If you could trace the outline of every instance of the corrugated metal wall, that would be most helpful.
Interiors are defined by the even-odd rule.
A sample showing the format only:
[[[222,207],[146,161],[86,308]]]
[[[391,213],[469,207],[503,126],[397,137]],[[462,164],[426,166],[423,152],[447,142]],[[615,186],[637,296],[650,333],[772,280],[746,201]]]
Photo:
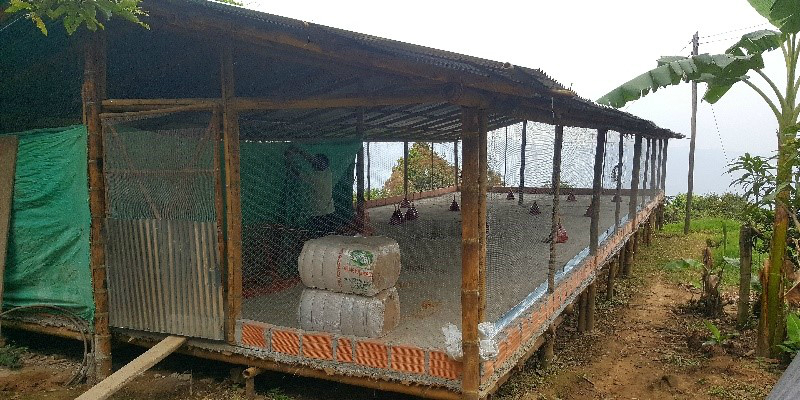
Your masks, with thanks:
[[[204,222],[148,219],[138,220],[106,219],[106,258],[108,273],[110,324],[115,327],[212,339],[224,339],[224,317],[220,262],[217,241],[217,228],[215,222]]]

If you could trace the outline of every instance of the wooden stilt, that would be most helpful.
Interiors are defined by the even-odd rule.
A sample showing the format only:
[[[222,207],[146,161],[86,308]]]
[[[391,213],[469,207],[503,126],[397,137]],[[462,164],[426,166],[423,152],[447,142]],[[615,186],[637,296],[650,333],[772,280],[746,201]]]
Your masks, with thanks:
[[[636,234],[634,233],[631,238],[627,241],[625,247],[624,262],[622,272],[622,277],[630,277],[632,270],[634,254],[634,245]]]
[[[559,205],[560,185],[561,157],[563,142],[563,126],[557,125],[555,129],[554,150],[552,176],[553,202],[551,220],[551,225],[549,249],[548,274],[548,292],[553,293],[555,289],[556,257],[557,257],[556,246],[557,229],[559,222]]]
[[[462,194],[462,276],[461,289],[463,370],[462,385],[462,395],[467,399],[478,399],[479,394],[480,376],[479,340],[477,327],[480,320],[480,305],[483,294],[480,287],[481,267],[481,259],[485,257],[481,244],[485,239],[485,226],[481,224],[480,209],[482,196],[485,200],[485,193],[481,192],[482,187],[485,191],[485,183],[481,186],[481,145],[486,140],[481,140],[482,110],[464,107],[462,113],[463,163]]]
[[[551,365],[552,361],[554,357],[554,347],[556,330],[550,326],[544,334],[545,340],[540,350],[539,357],[539,362],[540,368],[544,370],[548,369]]]
[[[601,129],[597,133],[596,146],[594,164],[594,171],[591,205],[590,240],[589,247],[591,256],[596,255],[599,243],[599,229],[600,207],[600,201],[602,185],[603,162],[605,155],[605,146],[607,130]]]
[[[578,300],[577,331],[579,332],[583,332],[586,330],[587,314],[587,292],[585,289],[579,296]]]
[[[520,156],[520,177],[518,195],[518,204],[523,205],[523,201],[525,182],[526,154],[527,140],[527,120],[524,120],[522,124],[522,132]]]
[[[224,158],[225,163],[227,212],[226,219],[227,238],[226,247],[227,262],[226,287],[226,310],[225,333],[226,341],[231,344],[236,344],[235,335],[235,327],[237,319],[241,317],[242,297],[242,249],[240,155],[239,130],[239,116],[233,104],[233,99],[235,95],[235,85],[233,54],[230,46],[225,46],[222,51],[221,62]]]
[[[103,230],[103,226],[106,214],[105,184],[103,174],[103,135],[100,115],[102,98],[106,84],[103,80],[106,60],[106,50],[105,33],[97,32],[90,35],[85,54],[85,66],[82,92],[83,98],[83,118],[87,128],[88,146],[87,152],[90,216],[91,221],[90,236],[90,264],[94,306],[94,373],[93,379],[99,381],[108,377],[112,372],[111,353],[111,336],[109,324],[109,311]]]
[[[616,268],[618,264],[619,254],[609,262],[607,266],[606,294],[606,301],[610,302],[613,301],[614,295],[614,286],[616,273]]]
[[[618,262],[617,267],[615,271],[616,272],[615,276],[619,278],[622,274],[623,269],[624,271],[626,247],[627,241],[621,248],[617,256],[618,260],[617,259]]]
[[[633,259],[635,260],[638,258],[639,248],[640,245],[642,240],[641,241],[642,233],[642,227],[638,226],[636,231],[633,235],[633,244],[632,251]]]
[[[595,321],[596,303],[596,280],[590,284],[587,289],[586,315],[586,331],[590,331],[594,330]]]

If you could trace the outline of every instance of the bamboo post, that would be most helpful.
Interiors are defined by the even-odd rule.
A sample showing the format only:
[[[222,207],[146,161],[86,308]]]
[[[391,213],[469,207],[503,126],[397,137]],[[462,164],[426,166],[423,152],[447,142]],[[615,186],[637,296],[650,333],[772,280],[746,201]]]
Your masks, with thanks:
[[[434,176],[434,143],[430,141],[430,164],[429,185],[430,186],[429,190],[433,191],[435,189]]]
[[[740,271],[739,294],[737,317],[738,326],[742,328],[746,325],[749,318],[750,302],[749,303],[750,295],[751,276],[752,266],[752,228],[748,225],[742,225],[740,229],[739,247],[740,249]]]
[[[634,243],[636,235],[635,232],[628,240],[625,245],[624,250],[624,255],[622,273],[622,277],[629,277],[632,271],[634,250]]]
[[[653,168],[656,173],[654,179],[652,180],[654,184],[652,188],[656,194],[661,188],[660,185],[661,181],[662,167],[661,169],[662,164],[663,150],[663,139],[659,139],[657,143],[657,159],[655,163]]]
[[[593,185],[591,205],[590,240],[589,248],[590,250],[590,255],[594,256],[597,252],[599,237],[600,198],[602,186],[602,177],[605,146],[607,130],[601,128],[597,133],[594,167]]]
[[[366,198],[368,200],[372,200],[371,196],[372,192],[371,183],[371,167],[370,146],[370,142],[366,142],[366,174],[365,172],[366,180],[366,187],[367,185]]]
[[[596,289],[597,285],[595,280],[589,285],[587,289],[586,318],[586,331],[590,331],[594,330],[595,323],[596,301]]]
[[[624,137],[622,133],[619,133],[618,159],[617,170],[616,188],[615,197],[615,231],[619,228],[620,220],[621,209],[622,199],[622,177],[623,173],[624,141]]]
[[[460,191],[459,172],[459,157],[458,144],[458,140],[453,142],[454,146],[454,166],[453,170],[454,176],[454,184],[456,191]]]
[[[364,177],[365,173],[364,149],[362,144],[362,148],[357,152],[356,163],[356,228],[355,226],[356,231],[363,234],[365,226],[365,202],[364,187],[365,181]],[[356,133],[359,138],[363,140],[364,128],[364,109],[359,109],[357,113],[356,129]]]
[[[109,376],[112,371],[111,336],[109,324],[109,311],[103,230],[103,226],[106,213],[105,187],[103,173],[103,140],[102,123],[100,119],[102,95],[106,84],[103,82],[106,59],[106,45],[104,32],[97,32],[90,35],[85,54],[84,79],[82,91],[83,101],[83,117],[86,125],[88,141],[87,158],[87,169],[89,188],[90,222],[90,264],[94,305],[94,375],[93,379],[100,381]]]
[[[667,170],[668,150],[668,146],[669,140],[665,138],[663,146],[662,169],[663,170],[661,178],[661,188],[665,193],[666,189],[666,180]]]
[[[578,296],[578,304],[577,327],[577,332],[583,332],[586,330],[587,314],[587,291],[585,290]]]
[[[555,288],[556,252],[557,231],[559,220],[559,199],[560,185],[561,157],[563,142],[563,126],[556,124],[555,131],[553,163],[552,178],[553,202],[552,209],[548,269],[548,292],[553,293]]]
[[[221,110],[217,107],[212,111],[212,117],[211,126],[213,130],[213,158],[214,184],[214,199],[217,229],[217,247],[220,260],[226,260],[226,247],[224,230],[225,228],[225,204],[224,206],[225,197],[223,193],[223,171],[220,150],[220,144],[222,140],[221,132],[222,122]]]
[[[475,108],[463,107],[462,113],[463,166],[462,191],[462,277],[461,288],[463,372],[462,383],[462,395],[468,399],[479,399],[480,371],[479,342],[477,327],[480,319],[480,306],[482,294],[480,283],[481,258],[485,258],[481,244],[485,237],[485,227],[481,223],[480,213],[481,197],[485,197],[485,193],[481,193],[481,175],[481,144],[486,142],[481,140],[482,111]]]
[[[525,181],[526,154],[527,140],[527,120],[524,120],[522,124],[522,131],[520,159],[520,177],[518,195],[518,204],[521,205],[523,204]]]
[[[641,162],[642,140],[642,136],[638,134],[635,135],[634,150],[634,154],[631,184],[629,206],[629,220],[632,221],[636,230],[637,218],[637,209],[638,195],[639,179]]]
[[[221,62],[221,84],[223,119],[223,142],[226,180],[226,217],[227,247],[226,302],[227,308],[225,332],[227,342],[235,345],[235,328],[237,319],[241,317],[242,283],[242,248],[240,158],[239,127],[238,113],[234,105],[235,91],[235,81],[232,47],[226,46],[222,49]]]
[[[607,266],[606,294],[606,301],[610,302],[613,301],[614,292],[614,285],[616,273],[616,267],[620,256],[618,253],[617,256],[610,261]]]
[[[551,365],[552,361],[554,357],[554,347],[556,331],[554,327],[550,326],[544,334],[544,342],[541,348],[539,355],[539,360],[540,368],[544,370],[548,369]]]
[[[651,148],[651,138],[646,138],[645,151],[644,166],[643,179],[641,185],[641,190],[640,192],[641,196],[641,204],[644,205],[647,196],[648,176],[649,176],[648,169],[650,164]]]
[[[409,150],[407,141],[404,142],[403,163],[403,181],[404,199],[408,199],[408,158]]]

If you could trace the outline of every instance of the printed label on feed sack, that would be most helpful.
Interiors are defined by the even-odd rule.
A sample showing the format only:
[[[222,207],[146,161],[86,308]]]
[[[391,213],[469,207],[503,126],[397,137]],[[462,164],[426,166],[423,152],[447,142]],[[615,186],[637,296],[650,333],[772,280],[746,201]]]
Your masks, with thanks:
[[[373,268],[375,257],[372,252],[364,250],[356,250],[340,249],[337,268],[338,266],[337,276],[340,288],[342,279],[348,283],[354,293],[361,294],[366,294],[372,285]],[[343,258],[345,262],[343,266]]]

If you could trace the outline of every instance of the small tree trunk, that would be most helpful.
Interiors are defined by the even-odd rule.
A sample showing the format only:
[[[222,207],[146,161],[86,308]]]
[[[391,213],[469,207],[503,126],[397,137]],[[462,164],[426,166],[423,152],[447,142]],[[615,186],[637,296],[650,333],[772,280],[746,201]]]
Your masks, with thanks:
[[[740,229],[739,247],[740,249],[740,271],[739,294],[737,318],[737,322],[740,329],[745,326],[749,318],[749,314],[750,302],[749,303],[752,268],[752,228],[748,225],[743,225]]]

